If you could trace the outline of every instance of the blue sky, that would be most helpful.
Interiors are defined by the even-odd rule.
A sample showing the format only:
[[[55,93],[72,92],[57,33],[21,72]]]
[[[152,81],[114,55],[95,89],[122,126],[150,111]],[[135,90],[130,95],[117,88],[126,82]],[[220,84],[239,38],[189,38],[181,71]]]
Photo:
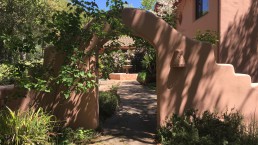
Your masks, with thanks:
[[[129,5],[131,5],[135,8],[139,8],[141,5],[141,0],[124,0],[122,1],[127,1]],[[106,0],[95,0],[95,1],[98,5],[100,9],[102,9],[107,10],[106,5]]]

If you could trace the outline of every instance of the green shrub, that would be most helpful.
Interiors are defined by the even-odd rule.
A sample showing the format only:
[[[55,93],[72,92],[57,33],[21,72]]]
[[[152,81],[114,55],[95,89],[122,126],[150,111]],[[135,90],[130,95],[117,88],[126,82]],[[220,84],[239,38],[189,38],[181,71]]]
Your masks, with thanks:
[[[104,92],[100,92],[99,97],[99,110],[100,120],[104,120],[109,117],[113,115],[116,111],[118,107],[119,103],[119,95],[117,95],[117,92],[115,87],[113,90]]]
[[[167,121],[166,125],[158,130],[158,134],[157,135],[158,141],[165,145],[258,145],[258,136],[257,132],[252,134],[248,133],[246,126],[243,123],[243,117],[237,112],[233,112],[229,113],[227,112],[220,115],[206,111],[201,115],[202,117],[197,116],[197,111],[193,110],[186,111],[181,117],[175,114],[170,118]]]
[[[0,115],[0,144],[5,144],[9,145],[10,144],[14,145],[29,144],[40,144],[44,145],[49,143],[50,139],[50,134],[53,130],[55,123],[54,118],[55,120],[54,116],[45,113],[41,107],[37,110],[30,109],[30,110],[23,112],[19,111],[15,112],[8,108],[4,110],[1,110]]]
[[[152,74],[145,72],[139,72],[137,78],[137,80],[140,84],[144,85],[148,84],[147,85],[150,83],[154,83],[155,85],[156,81],[156,74],[154,74],[156,73]]]
[[[11,64],[1,64],[0,67],[0,85],[3,85],[14,84],[17,86],[18,86],[23,89],[28,89],[28,90],[32,89],[34,90],[41,91],[50,92],[50,89],[48,85],[48,81],[44,79],[49,78],[49,77],[48,73],[45,73],[45,71],[42,67],[43,63],[42,59],[41,61],[34,61],[28,62],[30,61],[15,64],[9,65]]]
[[[0,85],[6,85],[14,83],[14,80],[11,76],[12,71],[14,68],[14,66],[12,65],[4,64],[0,64]]]
[[[147,49],[143,58],[141,62],[142,65],[145,70],[148,74],[156,74],[156,49],[152,47],[151,47]]]
[[[219,40],[219,38],[217,32],[215,31],[206,30],[205,32],[197,31],[195,38],[197,40],[210,43],[211,44],[217,44]]]
[[[57,140],[56,144],[66,145],[70,145],[87,144],[95,135],[95,134],[94,130],[88,129],[90,130],[86,130],[82,128],[77,128],[79,129],[74,130],[70,128],[66,128],[60,133],[59,133],[60,135]]]
[[[145,86],[147,87],[151,90],[156,90],[156,82],[152,82],[154,83],[149,83]]]
[[[137,77],[137,81],[141,84],[146,84],[147,82],[147,72],[139,72]]]

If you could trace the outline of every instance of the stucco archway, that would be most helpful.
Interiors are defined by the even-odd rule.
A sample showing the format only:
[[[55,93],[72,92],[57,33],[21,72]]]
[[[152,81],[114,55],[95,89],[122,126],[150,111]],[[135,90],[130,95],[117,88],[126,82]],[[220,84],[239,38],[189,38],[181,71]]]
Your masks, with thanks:
[[[122,13],[122,19],[124,24],[131,29],[138,35],[149,41],[157,50],[157,58],[156,62],[157,68],[157,115],[157,122],[158,126],[162,125],[167,117],[173,113],[182,114],[187,109],[193,108],[197,109],[201,112],[207,110],[225,111],[233,108],[239,111],[244,115],[246,119],[258,119],[258,115],[256,109],[258,106],[258,84],[252,83],[249,75],[241,74],[236,74],[232,65],[228,64],[217,64],[215,60],[216,47],[187,38],[178,32],[161,19],[149,12],[130,8],[125,8]],[[176,64],[182,60],[185,60],[185,65]]]

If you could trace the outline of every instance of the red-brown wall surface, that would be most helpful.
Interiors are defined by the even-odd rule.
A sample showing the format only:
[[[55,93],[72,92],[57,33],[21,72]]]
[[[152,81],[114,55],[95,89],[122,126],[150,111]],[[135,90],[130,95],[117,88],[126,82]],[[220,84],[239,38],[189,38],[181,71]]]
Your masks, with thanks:
[[[17,110],[18,109],[22,111],[26,110],[31,107],[36,108],[42,107],[46,111],[51,113],[57,117],[58,121],[64,126],[68,126],[74,128],[82,127],[87,128],[97,128],[99,124],[99,120],[98,99],[95,89],[91,89],[86,93],[75,94],[75,93],[71,94],[70,98],[66,99],[65,100],[64,96],[60,93],[66,89],[70,89],[61,85],[57,85],[53,84],[51,87],[52,91],[49,93],[30,91],[27,92],[27,96],[25,92],[24,94],[25,98],[18,98],[10,101],[5,104],[13,110]],[[56,76],[59,72],[65,58],[65,54],[59,51],[54,47],[49,47],[45,49],[44,58],[44,67],[51,68],[51,73]],[[11,93],[18,93],[17,89],[13,85],[9,86],[0,86],[0,109],[3,104],[2,100],[7,96],[11,97]],[[95,68],[92,64],[93,59],[88,58],[85,62],[89,68],[84,68],[88,70]]]
[[[228,64],[217,64],[215,60],[214,49],[211,45],[192,40],[184,36],[171,27],[161,19],[150,13],[139,10],[126,8],[123,12],[123,21],[125,25],[134,30],[135,33],[147,40],[157,49],[157,58],[156,62],[157,66],[157,113],[158,125],[163,124],[166,118],[173,113],[183,114],[185,110],[192,108],[198,109],[200,111],[210,110],[223,111],[234,108],[244,114],[245,119],[258,119],[258,113],[256,109],[258,106],[258,84],[251,84],[251,80],[250,76],[246,75],[235,74],[233,66]],[[181,67],[175,67],[175,60],[172,58],[178,58],[177,54],[181,54],[179,58],[183,57],[185,61],[185,66]]]
[[[220,52],[219,56],[220,58],[220,62],[233,64],[235,68],[236,72],[243,73],[251,75],[253,83],[258,81],[258,50],[258,0],[221,0],[220,21],[220,35],[221,33],[220,42]]]
[[[203,16],[197,19],[196,20],[195,13],[195,0],[182,0],[180,4],[178,6],[178,14],[179,22],[176,29],[180,32],[186,36],[187,36],[190,38],[194,38],[198,30],[204,31],[206,30],[210,30],[218,32],[219,26],[218,17],[219,19],[219,11],[218,6],[219,8],[219,4],[218,0],[209,0],[209,12]]]

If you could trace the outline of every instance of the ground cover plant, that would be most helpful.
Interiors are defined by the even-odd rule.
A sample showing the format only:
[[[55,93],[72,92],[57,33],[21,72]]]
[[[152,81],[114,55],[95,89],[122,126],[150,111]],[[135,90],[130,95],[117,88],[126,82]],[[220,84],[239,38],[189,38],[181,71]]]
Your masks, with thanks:
[[[79,128],[75,130],[71,128],[63,128],[62,130],[58,132],[58,136],[57,136],[54,138],[53,139],[54,143],[58,145],[75,145],[88,144],[91,140],[91,139],[95,137],[96,134],[94,130],[88,129],[90,130],[86,130],[82,128]]]
[[[258,134],[257,130],[258,126],[254,121],[249,125],[245,125],[243,122],[243,118],[241,114],[237,111],[227,112],[220,114],[216,113],[212,113],[208,111],[206,111],[200,116],[197,115],[197,110],[190,110],[185,112],[181,117],[175,114],[167,120],[166,125],[159,129],[157,135],[158,141],[165,145],[258,145]]]

